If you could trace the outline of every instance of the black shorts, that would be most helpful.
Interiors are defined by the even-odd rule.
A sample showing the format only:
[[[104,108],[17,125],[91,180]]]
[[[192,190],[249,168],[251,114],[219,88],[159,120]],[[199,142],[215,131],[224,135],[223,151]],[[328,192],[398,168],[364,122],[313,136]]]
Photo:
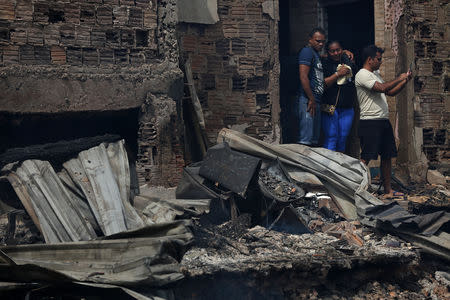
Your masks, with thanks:
[[[359,125],[359,134],[361,149],[361,159],[367,161],[372,160],[376,160],[379,154],[383,160],[398,156],[392,127],[389,120],[360,120]]]

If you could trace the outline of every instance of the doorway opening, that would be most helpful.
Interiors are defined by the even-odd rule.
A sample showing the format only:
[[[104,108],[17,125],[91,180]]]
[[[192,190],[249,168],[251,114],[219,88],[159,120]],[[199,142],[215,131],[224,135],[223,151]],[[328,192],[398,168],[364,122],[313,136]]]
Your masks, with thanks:
[[[374,9],[373,0],[369,1],[365,0],[361,0],[357,1],[321,1],[324,12],[324,17],[328,33],[327,38],[329,40],[336,40],[340,41],[343,47],[354,53],[357,66],[361,66],[360,55],[361,50],[366,46],[374,43]]]
[[[307,44],[309,32],[315,27],[322,27],[327,33],[327,39],[337,40],[341,41],[343,47],[354,53],[357,65],[360,66],[360,52],[364,46],[374,44],[374,5],[372,0],[289,0],[287,1],[279,1],[279,12],[280,16],[279,29],[280,57],[280,95],[282,139],[282,143],[293,143],[298,140],[297,97],[297,91],[300,84],[297,59],[298,52]]]

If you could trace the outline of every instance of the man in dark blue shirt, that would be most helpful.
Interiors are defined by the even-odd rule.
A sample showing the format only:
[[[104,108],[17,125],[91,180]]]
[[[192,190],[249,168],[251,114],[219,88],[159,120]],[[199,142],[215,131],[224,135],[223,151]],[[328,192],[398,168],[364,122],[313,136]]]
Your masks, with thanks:
[[[323,29],[315,28],[310,32],[308,44],[301,50],[298,58],[300,79],[299,96],[299,126],[300,126],[298,143],[308,145],[317,145],[319,140],[321,119],[320,108],[321,99],[324,89],[324,82],[322,65],[319,54],[323,47],[325,42],[325,33]]]

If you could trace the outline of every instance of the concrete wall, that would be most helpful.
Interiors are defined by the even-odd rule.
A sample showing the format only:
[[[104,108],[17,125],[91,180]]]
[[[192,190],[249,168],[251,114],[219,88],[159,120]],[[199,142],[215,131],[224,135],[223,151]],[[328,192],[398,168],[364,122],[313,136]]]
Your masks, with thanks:
[[[266,1],[260,0],[252,1],[236,0],[232,1],[218,0],[218,6],[219,22],[213,25],[190,24],[184,23],[179,25],[179,38],[182,66],[188,58],[191,62],[193,75],[196,89],[204,111],[207,135],[210,142],[215,142],[219,130],[224,127],[231,127],[256,137],[272,142],[279,140],[279,99],[278,22],[278,1]]]

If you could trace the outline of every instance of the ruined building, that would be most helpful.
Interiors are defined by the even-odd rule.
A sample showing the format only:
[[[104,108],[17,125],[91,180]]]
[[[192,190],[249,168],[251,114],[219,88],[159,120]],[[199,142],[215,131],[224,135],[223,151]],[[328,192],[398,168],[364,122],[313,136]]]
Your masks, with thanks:
[[[292,58],[307,41],[307,34],[312,27],[323,26],[331,39],[342,39],[344,46],[356,54],[363,45],[374,43],[386,49],[382,71],[384,79],[390,79],[412,66],[415,79],[397,99],[390,99],[391,121],[397,128],[400,153],[396,163],[404,168],[416,182],[423,178],[427,163],[439,164],[450,158],[448,121],[450,109],[449,90],[449,30],[450,12],[448,0],[370,0],[364,1],[332,0],[194,0],[0,0],[0,123],[2,139],[0,151],[11,148],[110,133],[122,134],[135,157],[140,183],[171,186],[177,183],[183,166],[196,158],[189,146],[190,127],[187,123],[187,107],[190,97],[184,72],[189,65],[203,112],[207,143],[213,144],[220,128],[229,127],[269,142],[282,142],[292,124],[285,121],[292,109],[292,95],[295,90],[295,73],[292,69]]]

